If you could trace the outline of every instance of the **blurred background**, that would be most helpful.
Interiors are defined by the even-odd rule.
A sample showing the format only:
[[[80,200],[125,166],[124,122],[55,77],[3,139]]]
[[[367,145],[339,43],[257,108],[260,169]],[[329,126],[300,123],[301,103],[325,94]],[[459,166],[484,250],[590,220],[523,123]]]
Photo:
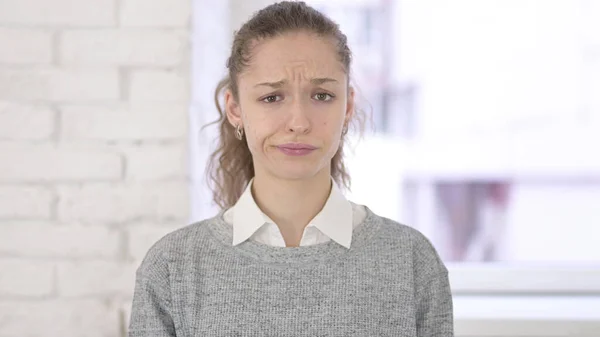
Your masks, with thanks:
[[[372,116],[372,126],[361,140],[355,135],[347,158],[353,181],[349,198],[383,215],[419,229],[432,241],[448,265],[455,299],[456,336],[600,336],[600,0],[317,0],[306,1],[335,19],[348,36],[354,55],[353,81],[359,92],[359,105]],[[223,75],[233,32],[257,10],[275,1],[257,0],[0,0],[0,337],[31,336],[125,336],[136,269],[151,244],[170,231],[215,214],[203,173],[213,143],[216,128],[199,129],[216,118],[212,92]]]

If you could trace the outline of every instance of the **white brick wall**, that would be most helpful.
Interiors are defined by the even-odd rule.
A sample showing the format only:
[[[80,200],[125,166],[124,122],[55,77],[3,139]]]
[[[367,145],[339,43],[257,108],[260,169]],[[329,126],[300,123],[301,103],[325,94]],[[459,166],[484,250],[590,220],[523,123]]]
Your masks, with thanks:
[[[22,297],[33,298],[51,295],[53,288],[54,267],[51,263],[35,261],[24,261],[16,258],[10,259],[5,258],[0,261],[0,269],[3,273],[0,273],[0,296],[7,297]]]
[[[185,55],[182,52],[187,44],[185,31],[164,31],[148,29],[112,29],[110,30],[84,30],[67,32],[62,35],[59,41],[60,49],[60,63],[72,64],[99,65],[158,66],[175,66],[181,63],[182,59]]]
[[[0,101],[0,141],[9,140],[48,140],[54,134],[55,126],[55,112],[49,106],[41,105],[32,105],[16,104],[5,101]]]
[[[25,145],[4,145],[0,146],[0,161],[5,162],[0,168],[0,182],[42,182],[65,181],[106,180],[114,181],[120,178],[122,169],[121,157],[117,154],[104,151],[97,151],[77,149],[58,148],[54,145],[29,144]]]
[[[187,153],[183,148],[183,144],[177,142],[173,144],[151,145],[145,145],[137,146],[124,150],[127,164],[126,171],[126,179],[131,180],[149,181],[158,180],[167,180],[180,179],[187,176],[187,170],[188,164]]]
[[[149,247],[164,234],[187,224],[189,211],[188,130],[190,35],[191,0],[0,0],[0,337],[77,336],[119,337],[124,335],[133,289],[136,269]]]
[[[119,99],[119,76],[116,68],[98,69],[76,68],[34,68],[0,67],[0,100],[29,101],[67,102],[83,102],[87,103],[94,102],[113,102]]]
[[[20,185],[0,184],[0,221],[20,219],[32,219],[36,220],[41,219],[50,219],[53,213],[53,206],[55,198],[51,188],[44,186]]]
[[[120,230],[103,226],[60,225],[53,222],[29,221],[4,221],[7,222],[0,227],[0,254],[8,256],[31,258],[74,258],[79,259],[96,258],[115,259],[121,255]]]
[[[52,43],[53,33],[49,31],[45,31],[40,29],[22,29],[6,28],[0,27],[0,46],[11,46],[11,48],[4,48],[0,49],[0,63],[7,64],[50,64],[52,61]],[[14,41],[21,41],[16,45]]]
[[[191,26],[191,6],[192,2],[188,0],[173,0],[169,1],[161,0],[122,0],[120,3],[119,19],[122,26],[129,27],[178,27],[185,28]]]
[[[58,299],[50,299],[42,301],[16,300],[4,300],[0,302],[0,316],[3,320],[1,324],[2,336],[71,336],[102,337],[123,336],[120,332],[121,325],[120,320],[120,312],[116,306],[97,299],[66,300]]]
[[[101,107],[93,106],[65,107],[61,108],[61,115],[62,135],[66,140],[77,141],[85,140],[104,141],[165,140],[185,140],[187,127],[187,109],[186,105],[166,104],[147,104],[149,105],[130,108],[126,107]]]
[[[63,221],[70,221],[92,224],[100,222],[105,223],[116,223],[120,224],[141,219],[148,220],[177,219],[185,222],[189,208],[187,184],[182,181],[178,182],[134,183],[92,183],[77,187],[65,186],[58,188],[58,218]]]
[[[0,23],[13,26],[34,27],[74,27],[78,28],[83,27],[111,27],[117,25],[117,20],[115,6],[120,2],[113,0],[88,0],[84,1],[76,0],[2,0],[0,3]]]
[[[135,70],[131,75],[131,84],[129,93],[130,99],[134,102],[172,102],[187,101],[189,98],[188,82],[183,74],[169,70]]]

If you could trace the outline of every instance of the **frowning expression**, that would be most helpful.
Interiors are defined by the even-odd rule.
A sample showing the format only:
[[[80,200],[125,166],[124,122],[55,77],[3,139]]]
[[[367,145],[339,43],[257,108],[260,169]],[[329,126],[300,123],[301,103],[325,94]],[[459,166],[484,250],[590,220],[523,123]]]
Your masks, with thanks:
[[[354,92],[348,85],[348,76],[338,57],[334,42],[328,38],[305,32],[294,32],[285,34],[262,41],[253,46],[249,64],[237,78],[239,99],[235,100],[230,91],[226,93],[226,109],[229,122],[233,125],[243,125],[249,148],[252,155],[256,174],[269,174],[285,179],[305,179],[320,173],[329,175],[331,160],[339,148],[343,126],[350,119],[354,106]]]

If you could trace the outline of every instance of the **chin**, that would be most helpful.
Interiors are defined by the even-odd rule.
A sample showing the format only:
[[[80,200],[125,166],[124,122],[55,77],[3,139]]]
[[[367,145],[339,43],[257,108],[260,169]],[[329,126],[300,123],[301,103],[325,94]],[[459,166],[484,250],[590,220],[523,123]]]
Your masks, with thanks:
[[[288,180],[306,180],[314,177],[316,174],[312,173],[302,172],[279,172],[275,175],[277,176],[281,179]]]
[[[272,171],[273,174],[281,179],[290,180],[303,180],[310,179],[318,175],[321,169],[314,167],[307,167],[303,165],[299,165],[284,165],[285,167],[279,167]]]

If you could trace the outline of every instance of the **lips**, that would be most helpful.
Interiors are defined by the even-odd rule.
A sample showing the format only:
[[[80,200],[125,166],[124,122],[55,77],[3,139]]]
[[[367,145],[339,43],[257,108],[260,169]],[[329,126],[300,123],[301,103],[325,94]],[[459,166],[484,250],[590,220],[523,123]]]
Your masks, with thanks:
[[[317,148],[313,146],[308,144],[296,143],[289,143],[287,144],[279,145],[278,147],[282,149],[297,150],[313,150]]]
[[[295,143],[288,143],[277,146],[278,150],[288,156],[304,156],[309,154],[318,148],[309,144]]]

